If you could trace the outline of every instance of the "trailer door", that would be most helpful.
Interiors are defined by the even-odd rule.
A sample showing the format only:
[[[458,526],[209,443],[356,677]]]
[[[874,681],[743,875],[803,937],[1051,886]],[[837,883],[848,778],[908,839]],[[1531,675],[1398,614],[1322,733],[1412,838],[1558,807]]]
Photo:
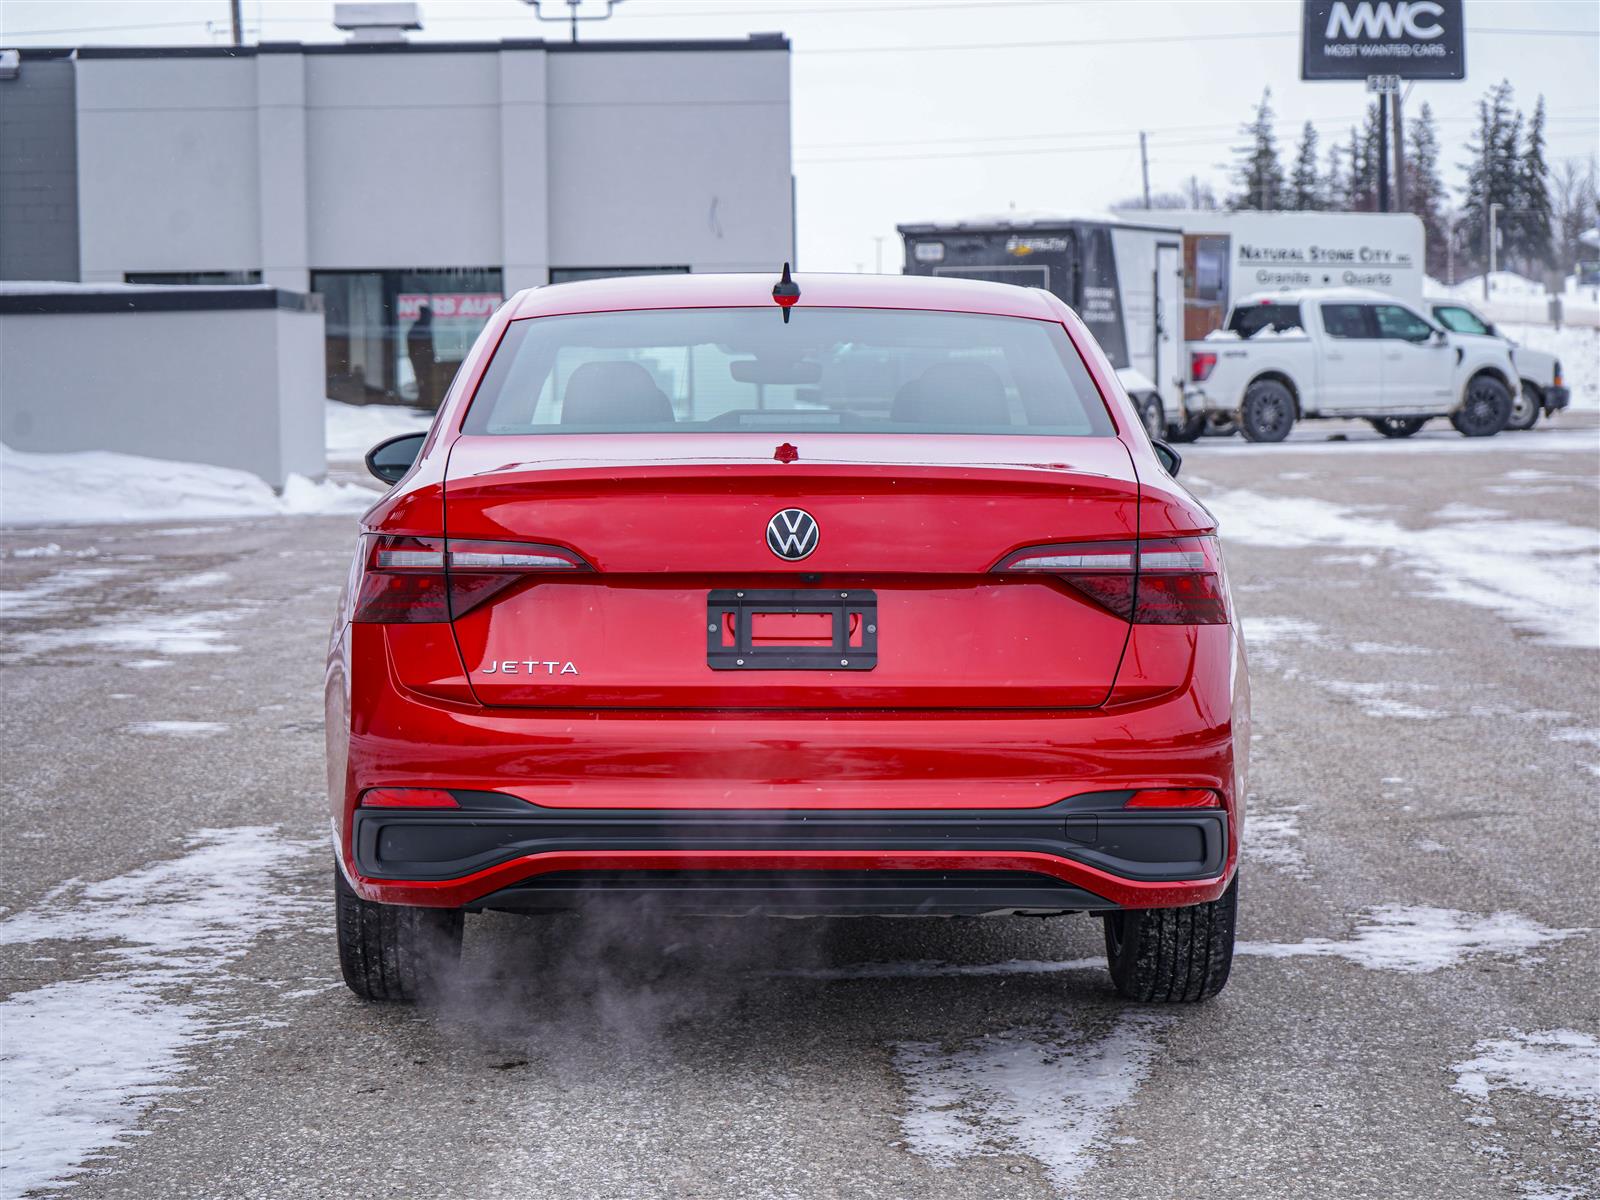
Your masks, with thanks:
[[[1154,278],[1154,303],[1155,379],[1162,395],[1164,408],[1170,416],[1182,416],[1183,362],[1184,277],[1181,242],[1158,242]]]

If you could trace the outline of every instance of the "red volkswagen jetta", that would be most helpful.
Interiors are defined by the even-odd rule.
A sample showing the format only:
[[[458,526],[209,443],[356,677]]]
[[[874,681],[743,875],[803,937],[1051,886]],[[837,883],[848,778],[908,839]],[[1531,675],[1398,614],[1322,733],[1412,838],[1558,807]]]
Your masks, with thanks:
[[[623,897],[698,913],[857,915],[1101,914],[1115,988],[1140,1001],[1201,1001],[1224,986],[1232,956],[1249,719],[1245,662],[1210,515],[1173,478],[1177,455],[1149,441],[1108,360],[1074,313],[1046,291],[944,278],[787,275],[659,276],[566,284],[522,292],[500,308],[463,364],[430,432],[375,447],[368,465],[396,486],[368,512],[332,639],[325,689],[339,945],[346,983],[363,998],[409,1000],[458,955],[466,911],[550,913]]]

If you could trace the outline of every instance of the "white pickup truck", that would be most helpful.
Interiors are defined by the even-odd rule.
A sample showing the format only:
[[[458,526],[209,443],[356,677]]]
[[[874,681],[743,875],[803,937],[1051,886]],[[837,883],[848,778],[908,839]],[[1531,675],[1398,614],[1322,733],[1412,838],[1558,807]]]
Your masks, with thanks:
[[[1527,430],[1535,424],[1541,412],[1548,416],[1568,406],[1571,394],[1565,383],[1561,363],[1554,355],[1516,343],[1469,305],[1457,300],[1429,299],[1427,305],[1433,319],[1452,333],[1466,337],[1479,337],[1499,340],[1511,348],[1512,358],[1520,379],[1521,391],[1515,402],[1507,428],[1511,430]]]
[[[1446,417],[1465,436],[1490,436],[1507,427],[1521,384],[1508,347],[1503,341],[1452,334],[1405,303],[1381,293],[1351,288],[1267,293],[1248,297],[1233,307],[1226,327],[1188,345],[1192,369],[1188,409],[1236,416],[1242,434],[1253,442],[1283,441],[1296,420],[1318,418],[1364,418],[1386,437],[1409,437],[1433,417]]]

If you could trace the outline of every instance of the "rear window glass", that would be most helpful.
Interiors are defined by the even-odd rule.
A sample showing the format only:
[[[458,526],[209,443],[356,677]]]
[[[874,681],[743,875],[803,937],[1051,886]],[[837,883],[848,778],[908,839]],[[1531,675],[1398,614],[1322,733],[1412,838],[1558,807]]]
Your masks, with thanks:
[[[787,324],[776,308],[653,310],[533,318],[513,321],[495,354],[466,418],[465,432],[477,434],[752,431],[786,433],[813,431],[1111,436],[1113,424],[1086,368],[1060,324],[1032,319],[919,311],[833,308],[795,309]]]
[[[1264,329],[1279,333],[1302,332],[1303,328],[1299,306],[1295,304],[1253,304],[1233,310],[1228,327],[1242,338],[1251,338]]]

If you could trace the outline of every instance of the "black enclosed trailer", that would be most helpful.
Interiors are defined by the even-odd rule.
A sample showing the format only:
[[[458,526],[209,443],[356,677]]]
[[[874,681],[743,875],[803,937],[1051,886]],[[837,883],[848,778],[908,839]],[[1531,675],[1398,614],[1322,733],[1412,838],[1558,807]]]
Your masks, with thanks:
[[[1076,310],[1104,349],[1155,438],[1181,432],[1190,421],[1184,405],[1182,233],[1179,229],[1121,221],[1112,216],[1089,218],[1009,216],[945,224],[904,224],[897,227],[903,238],[906,274],[959,276],[1045,289]]]

